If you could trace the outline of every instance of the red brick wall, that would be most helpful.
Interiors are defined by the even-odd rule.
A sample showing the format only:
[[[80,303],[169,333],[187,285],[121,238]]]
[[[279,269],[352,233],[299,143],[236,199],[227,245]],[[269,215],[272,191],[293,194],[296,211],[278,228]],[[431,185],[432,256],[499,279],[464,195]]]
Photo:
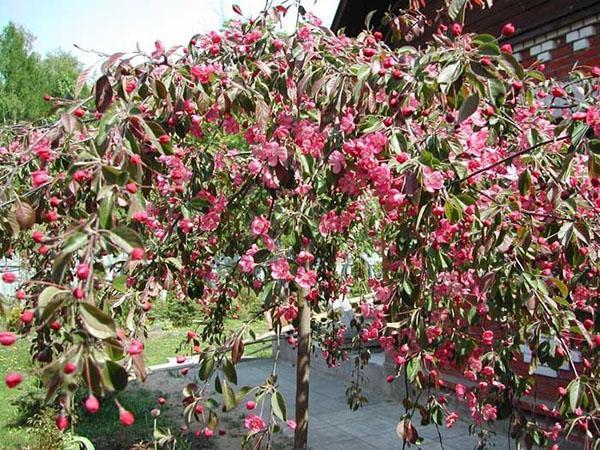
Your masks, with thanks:
[[[549,77],[564,79],[574,66],[600,66],[600,17],[593,17],[588,19],[589,24],[582,21],[572,24],[567,28],[560,29],[542,36],[515,45],[516,54],[520,57],[522,64],[527,67],[533,64],[539,59],[546,66],[544,73]],[[554,47],[540,53],[540,46],[546,44]],[[581,30],[586,31],[578,37]]]

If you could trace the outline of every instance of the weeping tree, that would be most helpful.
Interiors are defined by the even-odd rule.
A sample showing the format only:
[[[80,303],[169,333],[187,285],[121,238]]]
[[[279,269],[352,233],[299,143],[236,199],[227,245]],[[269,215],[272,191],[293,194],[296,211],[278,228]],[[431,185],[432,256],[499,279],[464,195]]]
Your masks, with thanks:
[[[498,36],[465,34],[460,26],[441,27],[425,48],[389,48],[378,32],[365,31],[356,38],[335,35],[310,14],[301,15],[294,33],[283,33],[278,26],[287,9],[278,5],[252,20],[233,20],[222,31],[194,36],[186,47],[165,49],[159,43],[152,55],[118,53],[104,60],[91,97],[56,101],[61,120],[43,127],[13,127],[3,131],[0,153],[0,247],[6,261],[19,262],[27,271],[3,270],[2,282],[14,284],[22,310],[19,329],[0,333],[3,346],[28,337],[34,361],[32,372],[43,380],[50,400],[60,405],[56,425],[66,430],[78,388],[90,392],[84,407],[97,412],[106,393],[124,389],[130,374],[145,380],[144,351],[149,311],[164,290],[202,307],[198,327],[182,338],[182,349],[198,363],[198,381],[184,387],[184,417],[211,437],[222,411],[231,411],[246,399],[267,407],[245,417],[246,443],[268,447],[273,433],[286,426],[295,429],[295,449],[307,447],[310,355],[316,348],[332,367],[348,359],[347,342],[359,349],[358,371],[369,362],[364,343],[377,340],[394,367],[387,381],[402,377],[415,388],[406,390],[405,411],[396,431],[405,444],[422,442],[412,417],[419,411],[423,424],[452,426],[459,415],[444,398],[446,369],[458,370],[469,380],[452,394],[469,409],[482,446],[493,421],[511,417],[513,438],[542,445],[563,440],[576,432],[597,448],[599,427],[598,288],[600,135],[599,68],[580,67],[559,84],[534,68],[522,68]],[[271,374],[259,386],[238,386],[237,367],[253,334],[249,327],[267,312],[278,334],[285,322],[295,329],[289,340],[298,350],[295,422],[277,385],[276,350]],[[525,345],[532,349],[531,374],[537,365],[570,366],[573,381],[561,387],[552,429],[522,415],[514,405],[536,389],[535,378],[512,370]],[[368,279],[369,295],[360,296],[351,325],[344,324],[331,304],[348,296],[356,280],[338,267],[368,254],[381,255],[383,273]],[[250,290],[260,297],[261,313],[229,332],[223,322]],[[358,384],[348,389],[351,405],[359,406],[363,395]],[[119,405],[121,424],[130,426],[136,418]],[[25,374],[8,373],[5,383],[16,387]],[[402,34],[403,17],[389,20]],[[173,441],[169,433],[160,433],[162,444]]]

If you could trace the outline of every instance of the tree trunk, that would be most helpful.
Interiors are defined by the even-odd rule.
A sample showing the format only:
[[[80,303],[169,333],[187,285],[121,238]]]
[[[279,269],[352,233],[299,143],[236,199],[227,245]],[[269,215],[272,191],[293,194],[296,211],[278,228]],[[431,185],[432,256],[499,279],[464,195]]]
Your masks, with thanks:
[[[307,447],[308,435],[309,410],[309,390],[311,339],[311,312],[310,307],[303,294],[300,290],[298,293],[298,312],[299,318],[297,360],[296,387],[296,426],[294,438],[294,450],[305,450]]]

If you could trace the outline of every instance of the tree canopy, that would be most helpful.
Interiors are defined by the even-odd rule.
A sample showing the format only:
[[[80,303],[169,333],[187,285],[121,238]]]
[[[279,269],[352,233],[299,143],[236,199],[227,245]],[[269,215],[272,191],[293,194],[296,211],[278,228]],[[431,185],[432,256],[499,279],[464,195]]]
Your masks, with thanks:
[[[203,308],[200,326],[185,336],[184,351],[198,358],[199,381],[184,388],[185,420],[202,424],[208,437],[217,425],[221,409],[231,410],[247,396],[270,406],[263,417],[247,416],[248,439],[267,444],[271,433],[290,423],[275,371],[259,386],[237,387],[236,367],[248,342],[247,323],[232,333],[225,332],[224,319],[249,289],[261,298],[263,311],[272,315],[277,331],[287,321],[300,331],[289,338],[306,356],[311,339],[331,366],[347,358],[347,340],[359,351],[355,366],[360,372],[369,358],[363,343],[377,340],[395,366],[389,380],[404,379],[419,390],[407,390],[403,416],[397,431],[407,443],[420,442],[414,415],[419,410],[424,424],[451,426],[459,415],[446,400],[444,369],[453,368],[469,380],[451,393],[467,407],[483,446],[491,422],[512,416],[514,436],[538,443],[561,440],[576,430],[591,441],[597,438],[600,421],[598,274],[600,109],[599,68],[579,67],[567,82],[548,79],[535,67],[523,68],[497,36],[463,33],[461,26],[440,29],[426,49],[387,47],[380,33],[366,31],[355,39],[336,35],[307,13],[292,35],[276,29],[286,9],[279,5],[254,20],[231,21],[223,31],[194,36],[184,48],[165,49],[158,43],[152,55],[118,53],[106,59],[89,108],[89,97],[60,102],[61,120],[48,126],[5,130],[0,155],[0,222],[6,231],[0,238],[3,251],[28,263],[28,275],[21,280],[9,269],[2,275],[5,283],[16,283],[23,310],[18,337],[32,335],[36,365],[51,398],[60,398],[59,426],[66,427],[76,387],[83,384],[94,399],[125,387],[129,371],[145,378],[143,358],[148,311],[163,289],[176,293],[182,302],[198,302]],[[539,363],[555,368],[569,365],[573,378],[553,411],[557,425],[549,428],[517,413],[516,404],[535,390],[535,377],[515,373],[513,363],[522,358],[523,346],[532,349],[531,374]],[[383,271],[366,280],[351,323],[345,325],[332,306],[335,300],[346,297],[357,281],[337,267],[376,252],[382,258]],[[352,407],[361,406],[360,383],[348,390]],[[122,424],[132,424],[131,413],[121,410]],[[11,385],[17,385],[23,375],[9,373]],[[18,336],[8,331],[7,342]]]
[[[68,98],[73,96],[75,84],[81,66],[75,57],[65,51],[57,51],[42,57],[32,50],[34,39],[33,35],[23,28],[13,23],[5,26],[0,35],[0,122],[16,122],[41,119],[47,116],[51,108],[50,104],[44,97]]]

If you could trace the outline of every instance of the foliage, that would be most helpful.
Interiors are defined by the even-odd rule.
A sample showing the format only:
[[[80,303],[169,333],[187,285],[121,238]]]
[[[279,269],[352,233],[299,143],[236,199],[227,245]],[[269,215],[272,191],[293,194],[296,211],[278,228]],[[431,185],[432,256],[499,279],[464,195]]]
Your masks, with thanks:
[[[9,23],[4,28],[0,37],[0,122],[14,122],[26,120],[37,120],[47,116],[51,105],[44,99],[45,95],[58,98],[73,97],[75,83],[80,69],[78,60],[69,53],[59,51],[49,54],[42,58],[31,50],[34,38],[29,32],[13,23]]]
[[[185,327],[192,327],[194,324],[194,320],[198,320],[201,316],[201,308],[197,303],[188,301],[179,298],[175,295],[167,295],[164,300],[158,300],[151,315],[153,319],[158,321],[162,329],[168,328],[173,326],[178,328]]]
[[[158,49],[142,61],[124,53],[107,58],[94,90],[95,111],[84,108],[87,98],[61,103],[61,121],[46,127],[7,130],[3,137],[8,149],[0,153],[0,221],[5,230],[0,243],[7,255],[14,254],[34,268],[31,278],[18,280],[4,273],[4,282],[17,282],[24,311],[20,335],[34,335],[34,353],[50,395],[59,395],[67,415],[72,409],[74,385],[80,382],[99,397],[125,386],[129,368],[145,379],[141,341],[147,330],[148,312],[164,290],[201,305],[200,335],[188,334],[186,352],[200,355],[199,383],[184,387],[185,420],[202,422],[208,436],[217,427],[220,411],[234,409],[248,393],[270,406],[264,416],[246,416],[247,440],[268,444],[272,432],[290,424],[275,372],[259,387],[238,387],[236,370],[253,322],[269,311],[278,330],[285,322],[298,326],[298,306],[311,305],[313,340],[333,366],[346,356],[342,345],[347,331],[332,307],[333,301],[349,294],[352,280],[338,269],[341,264],[375,252],[382,257],[382,275],[368,281],[372,294],[361,298],[351,325],[357,328],[356,347],[377,339],[395,365],[391,378],[405,375],[420,393],[407,396],[398,434],[408,443],[421,442],[412,416],[419,410],[425,424],[451,426],[457,415],[440,396],[445,368],[460,370],[473,384],[456,388],[456,395],[470,409],[475,429],[484,440],[488,425],[498,418],[513,417],[512,435],[541,445],[578,431],[594,442],[600,422],[598,344],[598,256],[600,112],[597,68],[581,68],[565,83],[548,80],[534,68],[523,68],[495,36],[439,32],[425,49],[389,48],[376,33],[365,32],[355,39],[334,35],[307,14],[291,36],[278,32],[276,26],[286,8],[277,7],[253,21],[233,21],[221,32],[195,36],[184,49]],[[534,389],[535,378],[516,373],[512,363],[522,357],[522,345],[535,351],[529,373],[539,364],[571,366],[573,378],[554,412],[558,424],[549,429],[516,413],[515,405]],[[230,333],[225,324],[249,288],[261,301],[261,310]],[[208,384],[214,385],[219,395],[205,398]],[[63,373],[67,364],[76,369],[74,374]]]

